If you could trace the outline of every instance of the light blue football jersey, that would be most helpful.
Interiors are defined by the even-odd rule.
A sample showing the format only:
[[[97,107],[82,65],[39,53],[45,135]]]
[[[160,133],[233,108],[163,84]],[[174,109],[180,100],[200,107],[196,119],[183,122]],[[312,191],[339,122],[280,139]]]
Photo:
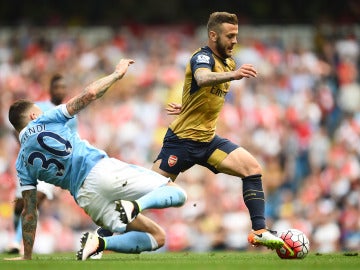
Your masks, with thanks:
[[[52,109],[56,107],[56,105],[54,104],[49,100],[45,101],[42,101],[36,102],[36,106],[37,104],[44,113],[46,111]],[[69,120],[66,124],[69,128],[75,132],[77,132],[78,128],[77,120],[77,116],[75,115],[74,117]]]
[[[80,139],[77,133],[72,131],[66,124],[72,118],[67,111],[65,103],[53,109],[46,111],[36,119],[29,122],[27,126],[20,132],[19,137],[21,147],[16,162],[16,169],[21,186],[37,186],[37,179],[50,183],[70,191],[76,201],[77,192],[90,171],[101,158],[108,157],[105,152],[92,146],[85,140]]]

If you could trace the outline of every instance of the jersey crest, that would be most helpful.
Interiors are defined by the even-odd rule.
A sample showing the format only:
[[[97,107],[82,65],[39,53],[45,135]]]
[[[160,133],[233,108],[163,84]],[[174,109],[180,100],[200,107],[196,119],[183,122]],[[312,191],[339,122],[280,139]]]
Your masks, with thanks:
[[[172,167],[177,163],[178,159],[178,157],[174,155],[170,155],[168,159],[168,164],[171,168]]]

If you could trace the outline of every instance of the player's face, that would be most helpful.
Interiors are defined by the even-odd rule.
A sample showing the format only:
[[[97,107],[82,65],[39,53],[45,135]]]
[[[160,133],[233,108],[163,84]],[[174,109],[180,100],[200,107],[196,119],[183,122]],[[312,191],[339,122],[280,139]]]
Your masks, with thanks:
[[[56,81],[50,91],[51,98],[51,102],[56,105],[60,105],[62,103],[66,96],[66,85],[63,79],[59,79],[61,80]]]
[[[216,48],[220,56],[225,59],[232,56],[234,47],[237,42],[238,29],[238,25],[229,24],[227,23],[223,23],[221,27],[221,31],[218,35],[216,42]]]

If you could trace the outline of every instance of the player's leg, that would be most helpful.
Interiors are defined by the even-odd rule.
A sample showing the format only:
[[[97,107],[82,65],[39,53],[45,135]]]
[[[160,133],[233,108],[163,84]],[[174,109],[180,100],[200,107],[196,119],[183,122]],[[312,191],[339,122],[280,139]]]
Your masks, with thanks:
[[[161,162],[162,164],[162,159],[159,159],[155,161],[152,166],[151,170],[152,170],[164,176],[170,178],[173,182],[177,178],[178,174],[172,174],[165,171],[161,169],[160,168]]]
[[[83,204],[83,195],[84,190],[80,190],[78,198],[79,205],[84,208],[87,213],[96,221],[101,221],[97,223],[103,224],[106,229],[102,228],[100,231],[107,233],[116,232],[124,232],[124,225],[131,223],[141,211],[148,209],[161,209],[171,207],[179,207],[185,203],[187,196],[183,189],[174,183],[170,181],[166,185],[160,186],[151,191],[138,199],[133,201],[121,200],[112,201],[107,198],[100,195],[93,194],[93,199],[87,204]],[[113,219],[122,221],[117,228]]]
[[[112,203],[116,202],[117,207],[122,207],[121,200],[129,201],[133,201],[133,209],[129,210],[125,206],[128,219],[128,223],[135,217],[137,213],[146,209],[158,209],[170,207],[178,207],[184,204],[187,198],[186,192],[181,187],[174,183],[169,179],[151,170],[138,166],[125,163],[116,159],[111,158],[100,161],[91,171],[79,191],[78,195],[89,191],[88,198],[93,198],[99,196],[106,199]],[[85,203],[90,205],[93,204],[94,199]],[[86,210],[86,205],[80,205]],[[124,201],[124,204],[128,205],[130,204]],[[78,201],[82,199],[77,198]]]
[[[262,171],[260,166],[254,157],[247,151],[243,148],[240,147],[229,153],[223,161],[216,167],[220,172],[225,173],[236,176],[241,177],[243,182],[243,198],[246,205],[249,210],[252,223],[252,227],[255,231],[264,228],[265,228],[265,218],[264,216],[265,208],[264,191],[263,191],[261,175]]]
[[[249,234],[248,239],[249,242],[254,245],[263,245],[272,249],[280,247],[283,245],[283,241],[272,232],[266,228],[265,217],[265,200],[261,177],[262,171],[261,167],[253,155],[251,155],[248,151],[241,147],[239,147],[227,154],[223,151],[220,155],[218,151],[214,151],[212,156],[210,156],[209,160],[218,160],[219,162],[213,166],[220,172],[236,176],[241,177],[243,184],[243,199],[249,211],[252,224],[253,231]],[[213,155],[219,155],[225,157],[222,159]],[[222,148],[226,151],[226,143]],[[234,144],[228,142],[229,147]]]
[[[185,202],[187,198],[187,194],[180,186],[176,184],[171,181],[170,180],[167,184],[159,187],[150,192],[134,201],[139,205],[139,211],[142,211],[146,209],[159,209],[171,207],[178,207],[182,206]]]
[[[91,180],[89,179],[87,183],[85,182],[79,192],[77,200],[80,206],[91,216],[95,223],[99,223],[104,225],[104,228],[97,229],[96,233],[100,236],[110,235],[113,232],[123,232],[126,224],[132,222],[141,211],[148,209],[161,209],[171,207],[179,207],[183,205],[187,198],[185,191],[176,184],[170,181],[154,189],[138,199],[133,201],[121,200],[113,200],[111,195],[105,196],[111,191],[103,192],[99,192],[100,188],[95,188],[99,185],[91,186]],[[121,223],[117,228],[112,220],[114,218],[114,214]],[[132,188],[128,189],[127,192],[136,192],[136,186],[129,184]],[[153,177],[163,177],[152,172]],[[141,180],[138,184],[145,185]],[[144,178],[151,182],[151,178]],[[90,196],[92,200],[87,200]]]
[[[119,212],[120,218],[124,223],[128,223],[135,219],[135,218],[142,210],[149,209],[159,209],[169,207],[178,207],[184,204],[186,200],[186,194],[184,190],[174,183],[170,181],[167,184],[155,189],[147,194],[134,201],[129,201],[119,200],[115,202],[116,208]],[[112,236],[113,234],[110,230],[100,227],[96,229],[95,234],[101,237]],[[102,252],[98,252],[90,257],[92,259],[100,259],[102,256]]]
[[[104,238],[105,242],[105,249],[125,253],[139,253],[143,251],[150,251],[155,250],[163,246],[165,242],[165,232],[160,226],[150,219],[140,213],[127,227],[125,233],[123,234],[107,237]]]
[[[128,224],[125,232],[121,234],[104,237],[100,237],[92,233],[86,232],[81,239],[81,248],[77,253],[77,260],[86,260],[92,255],[107,250],[123,253],[140,253],[144,251],[153,251],[163,246],[165,242],[165,233],[163,229],[153,221],[140,213],[130,224]]]
[[[160,209],[172,207],[178,207],[182,206],[185,202],[187,198],[186,192],[176,184],[170,181],[165,185],[156,188],[145,195],[136,200],[132,201],[120,200],[116,201],[117,207],[123,211],[123,215],[121,217],[124,223],[128,223],[132,221],[141,211],[148,209]]]

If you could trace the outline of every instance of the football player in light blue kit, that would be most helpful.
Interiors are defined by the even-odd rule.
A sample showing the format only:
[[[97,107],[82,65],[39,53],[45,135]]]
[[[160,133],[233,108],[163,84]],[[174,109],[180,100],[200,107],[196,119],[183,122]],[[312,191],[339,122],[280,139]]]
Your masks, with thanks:
[[[73,116],[92,102],[104,95],[113,84],[124,76],[128,68],[135,61],[128,59],[122,59],[117,65],[114,72],[90,84],[78,95],[52,110],[44,112],[30,100],[19,100],[12,104],[9,110],[9,119],[11,123],[18,132],[21,145],[16,164],[17,173],[20,180],[24,202],[24,209],[22,215],[22,224],[24,248],[24,257],[10,258],[16,260],[31,259],[37,223],[36,198],[36,188],[38,179],[48,182],[70,191],[78,205],[83,208],[96,224],[112,232],[121,233],[107,237],[100,237],[92,233],[88,232],[83,235],[80,249],[77,254],[77,259],[85,260],[95,253],[107,250],[125,253],[137,253],[155,250],[164,245],[165,239],[165,231],[153,221],[141,214],[142,210],[153,208],[178,207],[184,204],[186,200],[186,192],[168,178],[147,169],[126,163],[110,157],[103,151],[92,146],[86,141],[79,138],[78,134],[73,132],[65,125]]]
[[[54,108],[64,102],[65,97],[66,99],[67,93],[66,84],[64,78],[61,74],[55,74],[50,78],[49,89],[49,93],[50,97],[48,100],[36,102],[36,106],[37,104],[43,112]],[[14,221],[15,235],[13,241],[10,246],[6,251],[6,253],[11,254],[19,254],[22,240],[22,228],[20,216],[23,208],[23,203],[20,184],[19,181],[16,181],[16,188],[15,197],[16,197],[14,209]],[[54,185],[47,183],[43,181],[39,181],[37,187],[37,203],[39,207],[45,200],[45,199],[52,200],[54,196]],[[77,117],[75,116],[66,123],[66,124],[73,132],[77,132]]]

